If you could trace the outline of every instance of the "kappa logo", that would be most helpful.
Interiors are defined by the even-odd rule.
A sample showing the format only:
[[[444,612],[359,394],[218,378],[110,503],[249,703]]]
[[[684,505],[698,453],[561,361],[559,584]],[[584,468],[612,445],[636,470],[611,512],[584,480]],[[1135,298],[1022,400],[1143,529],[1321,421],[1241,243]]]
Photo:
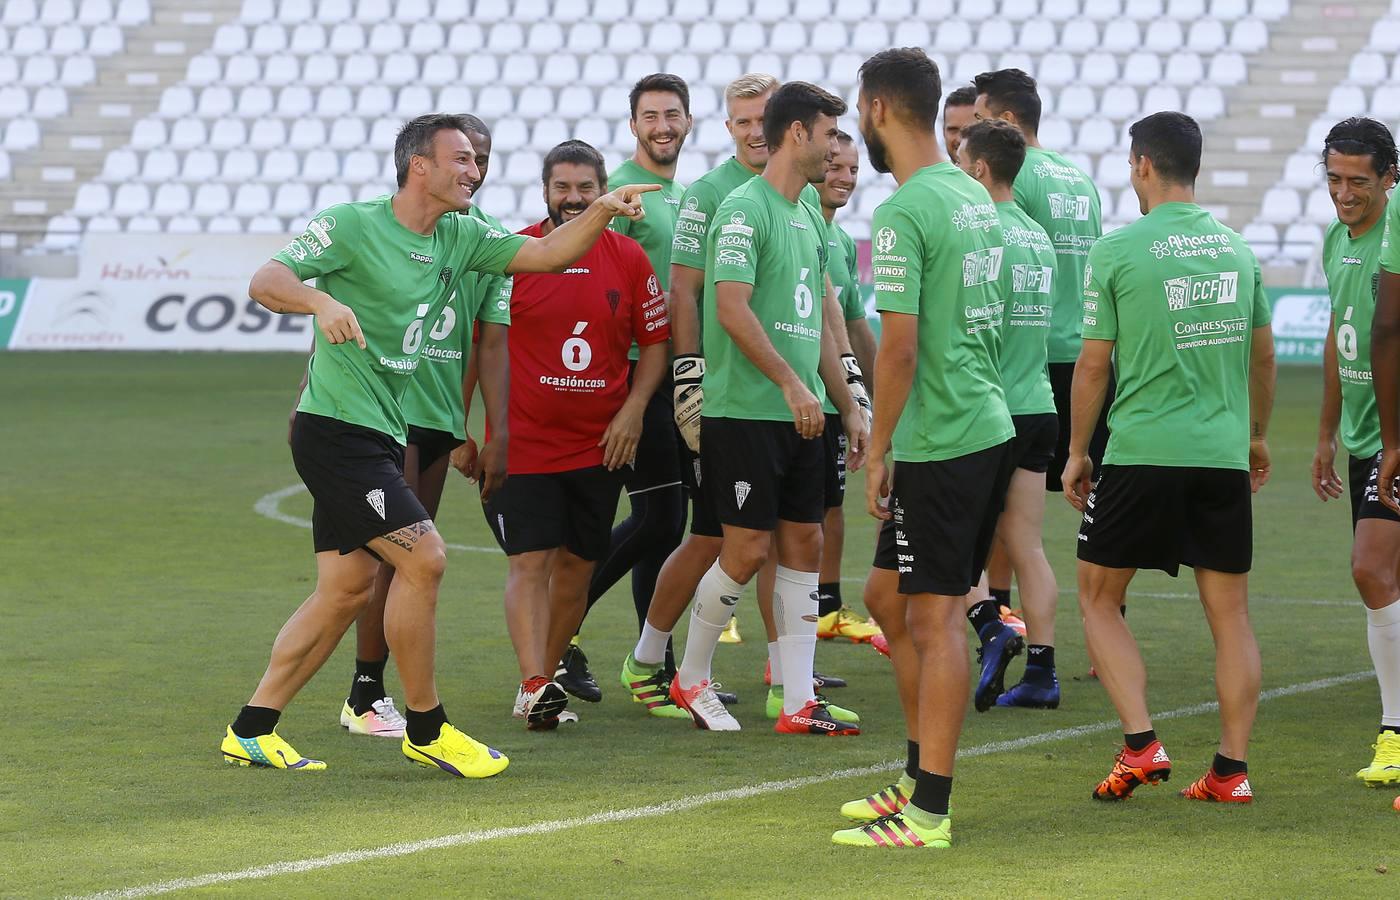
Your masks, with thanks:
[[[881,254],[888,253],[895,247],[897,240],[897,236],[894,230],[890,227],[886,226],[881,228],[877,233],[875,239],[875,247]]]
[[[367,501],[380,517],[383,521],[386,517],[385,492],[381,489],[373,489],[365,495]]]
[[[412,261],[430,265],[433,261],[433,257],[417,253],[418,252],[410,252],[409,256]]]
[[[751,491],[751,484],[745,481],[737,481],[734,486],[735,496],[738,507],[742,508]]]

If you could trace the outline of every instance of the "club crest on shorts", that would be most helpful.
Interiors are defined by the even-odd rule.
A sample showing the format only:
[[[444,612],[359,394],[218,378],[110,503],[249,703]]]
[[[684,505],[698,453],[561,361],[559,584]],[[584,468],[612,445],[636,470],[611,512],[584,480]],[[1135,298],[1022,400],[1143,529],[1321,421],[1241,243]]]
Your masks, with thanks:
[[[751,484],[745,481],[737,481],[734,486],[736,501],[741,510],[745,502],[751,491]]]
[[[385,508],[385,492],[381,489],[373,489],[365,495],[366,499],[383,521],[386,517]]]

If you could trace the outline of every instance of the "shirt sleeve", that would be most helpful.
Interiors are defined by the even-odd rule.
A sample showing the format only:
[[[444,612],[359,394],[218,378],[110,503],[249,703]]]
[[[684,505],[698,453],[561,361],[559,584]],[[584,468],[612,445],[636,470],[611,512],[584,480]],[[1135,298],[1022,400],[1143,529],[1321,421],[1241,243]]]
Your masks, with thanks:
[[[871,223],[875,302],[877,311],[915,314],[919,312],[926,237],[908,210],[886,200],[876,210]]]
[[[639,346],[649,346],[670,340],[669,321],[665,297],[649,259],[638,244],[628,249],[631,260],[632,286],[631,308],[633,337]]]
[[[464,271],[472,271],[495,275],[505,275],[507,268],[519,250],[530,238],[523,235],[508,233],[472,217],[458,215],[450,217],[460,230],[459,238],[462,249],[459,259]]]
[[[1112,251],[1110,245],[1101,241],[1095,243],[1090,251],[1086,267],[1083,291],[1083,338],[1097,340],[1117,340],[1117,321],[1116,298],[1113,293]]]
[[[299,279],[306,281],[343,269],[354,259],[359,242],[360,229],[357,209],[348,205],[337,205],[320,212],[307,223],[306,229],[272,257],[289,267]]]
[[[1254,289],[1252,315],[1253,327],[1261,327],[1271,324],[1271,307],[1265,289],[1260,265],[1256,259],[1253,265]]]
[[[671,264],[701,270],[705,269],[706,243],[710,224],[718,203],[708,185],[698,183],[690,187],[682,197],[671,249]]]
[[[839,233],[838,239],[842,244],[846,259],[848,280],[846,289],[841,298],[845,320],[850,321],[865,318],[866,314],[864,302],[860,289],[858,252],[854,240],[843,231]]]
[[[477,321],[510,326],[510,305],[514,279],[510,276],[494,276],[486,281],[484,300],[478,310]]]
[[[716,210],[715,221],[720,222],[708,249],[712,256],[714,282],[737,282],[752,285],[756,282],[756,270],[759,248],[764,236],[755,227],[762,219],[762,213],[757,204],[745,198],[731,196]]]
[[[1380,267],[1386,271],[1395,274],[1400,274],[1400,201],[1392,201],[1388,207],[1385,218],[1385,228],[1383,234],[1379,259]]]

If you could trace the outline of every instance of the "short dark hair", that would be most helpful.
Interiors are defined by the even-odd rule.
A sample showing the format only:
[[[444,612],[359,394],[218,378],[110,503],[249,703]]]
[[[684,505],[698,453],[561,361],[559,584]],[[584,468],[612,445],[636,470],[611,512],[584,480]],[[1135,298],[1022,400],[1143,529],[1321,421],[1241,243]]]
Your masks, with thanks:
[[[1003,120],[991,119],[977,122],[962,130],[959,152],[986,163],[996,183],[1009,185],[1013,183],[1023,165],[1026,154],[1026,140],[1020,129]]]
[[[431,157],[435,137],[439,131],[453,129],[465,134],[467,129],[462,116],[442,113],[435,113],[416,117],[406,122],[400,129],[395,140],[394,155],[397,183],[400,188],[404,187],[407,181],[409,165],[413,156]]]
[[[843,145],[854,144],[854,139],[852,135],[842,130],[838,129],[836,136],[838,143]]]
[[[1131,152],[1135,157],[1148,157],[1164,181],[1184,185],[1194,185],[1200,169],[1203,142],[1200,127],[1194,119],[1181,112],[1165,111],[1150,115],[1134,123],[1129,129]]]
[[[978,92],[974,85],[965,85],[949,93],[944,103],[944,110],[954,107],[974,106]]]
[[[491,138],[491,132],[485,122],[476,115],[466,114],[461,116],[464,129],[470,135],[474,134],[483,136],[490,140]]]
[[[668,92],[676,94],[680,99],[683,110],[687,116],[690,115],[690,95],[686,81],[679,76],[668,73],[655,73],[643,77],[636,82],[629,95],[631,118],[636,119],[638,103],[642,94],[649,92]]]
[[[986,95],[989,108],[996,114],[1006,111],[1012,112],[1023,129],[1032,134],[1038,133],[1042,110],[1042,104],[1038,93],[1036,80],[1022,69],[1010,68],[979,74],[973,79],[977,95]]]
[[[765,142],[771,150],[780,148],[788,128],[795,122],[800,122],[809,132],[813,130],[817,116],[822,115],[838,117],[847,111],[847,105],[844,100],[817,86],[807,82],[793,81],[782,85],[774,91],[765,104],[763,129]]]
[[[591,145],[581,140],[571,139],[558,144],[547,153],[543,161],[542,170],[542,183],[547,187],[551,177],[553,168],[559,163],[568,163],[593,166],[597,173],[600,189],[605,191],[607,187],[606,163],[601,153]]]
[[[1325,137],[1322,158],[1324,166],[1330,152],[1351,156],[1369,155],[1377,175],[1383,177],[1387,174],[1396,175],[1400,162],[1397,158],[1397,148],[1394,136],[1383,123],[1369,117],[1349,117],[1336,124]]]
[[[899,107],[903,116],[913,123],[932,130],[936,124],[942,92],[941,77],[937,63],[920,48],[908,47],[884,50],[867,59],[859,68],[860,90],[868,97],[881,99],[890,104]]]

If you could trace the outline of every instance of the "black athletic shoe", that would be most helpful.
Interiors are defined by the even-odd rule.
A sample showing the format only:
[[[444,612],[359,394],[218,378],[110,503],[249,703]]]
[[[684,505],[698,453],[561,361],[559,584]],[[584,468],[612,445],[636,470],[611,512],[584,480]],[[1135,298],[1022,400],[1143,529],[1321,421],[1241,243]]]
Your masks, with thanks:
[[[585,702],[596,703],[602,699],[602,692],[593,675],[589,670],[587,657],[578,645],[570,644],[556,670],[554,680],[570,694]]]
[[[1021,653],[1025,646],[1025,641],[1012,627],[998,621],[984,627],[984,633],[980,635],[982,643],[976,652],[980,665],[980,674],[974,694],[974,707],[979,712],[985,712],[996,704],[998,697],[1005,692],[1004,677],[1007,667],[1012,659]]]
[[[838,688],[843,688],[848,686],[847,681],[843,678],[814,671],[813,678],[817,692],[827,689]]]

